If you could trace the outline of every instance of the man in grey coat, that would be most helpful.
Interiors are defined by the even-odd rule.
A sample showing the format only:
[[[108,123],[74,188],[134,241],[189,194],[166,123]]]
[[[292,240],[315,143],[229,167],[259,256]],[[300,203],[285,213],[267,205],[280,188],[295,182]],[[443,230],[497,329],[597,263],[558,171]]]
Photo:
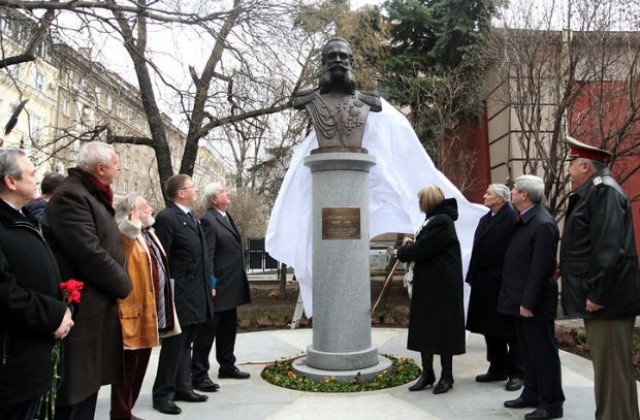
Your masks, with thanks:
[[[208,377],[209,363],[209,355],[215,339],[216,347],[216,357],[219,364],[219,378],[248,379],[249,373],[240,371],[235,364],[236,360],[234,351],[237,328],[237,307],[250,302],[250,291],[246,272],[243,248],[240,233],[227,210],[230,204],[230,200],[224,187],[218,183],[211,183],[204,187],[203,196],[207,210],[201,219],[202,228],[205,235],[209,253],[212,263],[216,292],[214,300],[215,318],[200,329],[193,346],[192,377],[195,389],[207,392],[215,392],[218,386]]]

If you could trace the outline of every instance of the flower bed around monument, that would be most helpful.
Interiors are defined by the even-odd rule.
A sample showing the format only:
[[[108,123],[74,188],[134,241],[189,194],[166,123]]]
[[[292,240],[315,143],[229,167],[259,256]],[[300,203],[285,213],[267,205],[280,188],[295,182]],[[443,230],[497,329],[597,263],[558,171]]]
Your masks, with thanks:
[[[373,380],[366,382],[360,381],[356,378],[353,382],[340,382],[331,377],[325,377],[323,381],[315,381],[294,373],[290,366],[296,358],[277,361],[263,369],[261,375],[264,380],[274,385],[289,389],[313,392],[358,392],[378,390],[403,385],[415,380],[421,373],[420,369],[413,359],[406,357],[401,358],[390,355],[382,355],[392,360],[392,368],[377,375]]]

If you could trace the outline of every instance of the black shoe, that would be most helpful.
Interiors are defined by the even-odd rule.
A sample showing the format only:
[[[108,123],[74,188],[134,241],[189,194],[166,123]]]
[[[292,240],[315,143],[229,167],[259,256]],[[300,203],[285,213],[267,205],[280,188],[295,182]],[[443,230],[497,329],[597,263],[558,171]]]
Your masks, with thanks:
[[[539,404],[535,401],[527,401],[522,398],[523,397],[518,397],[517,399],[505,401],[503,405],[507,408],[512,408],[516,409],[521,408],[536,408]]]
[[[433,391],[434,394],[439,394],[448,392],[453,386],[454,381],[452,377],[441,377],[437,384],[436,385]]]
[[[495,382],[507,380],[508,378],[507,374],[497,374],[490,371],[486,372],[488,373],[477,375],[475,379],[477,383],[478,382],[482,383]]]
[[[193,388],[200,391],[205,392],[217,392],[220,387],[217,383],[215,383],[209,378],[205,378],[205,379],[198,381],[193,380]]]
[[[411,391],[418,391],[422,390],[426,387],[432,387],[435,380],[435,375],[433,370],[426,370],[422,372],[422,373],[417,382],[408,388],[410,392]]]
[[[161,400],[159,401],[153,401],[153,408],[159,411],[164,414],[177,415],[181,413],[182,409],[173,402],[174,401],[168,400]]]
[[[513,377],[515,378],[509,378],[504,388],[508,391],[515,391],[520,390],[523,386],[525,381],[521,378],[517,378]]]
[[[548,410],[539,408],[534,411],[525,415],[525,420],[536,420],[557,419],[563,417],[563,412],[562,408],[554,410]]]
[[[198,402],[203,402],[208,400],[208,396],[196,393],[191,390],[189,391],[176,391],[174,398],[175,401]]]
[[[250,378],[250,374],[249,373],[240,371],[237,367],[234,367],[232,371],[227,371],[219,370],[218,377],[222,379],[226,378],[237,379],[246,379]]]

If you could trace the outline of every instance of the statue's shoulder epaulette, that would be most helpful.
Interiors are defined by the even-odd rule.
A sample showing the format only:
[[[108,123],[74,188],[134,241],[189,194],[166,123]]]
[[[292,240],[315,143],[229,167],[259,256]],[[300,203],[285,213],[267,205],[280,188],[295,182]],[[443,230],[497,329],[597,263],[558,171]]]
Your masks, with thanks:
[[[293,99],[293,105],[294,109],[304,109],[305,105],[312,101],[315,97],[316,93],[319,89],[310,89],[304,90],[296,93]]]
[[[374,112],[380,112],[382,109],[382,107],[379,93],[374,91],[358,91],[357,96],[361,101],[370,106],[370,110]]]

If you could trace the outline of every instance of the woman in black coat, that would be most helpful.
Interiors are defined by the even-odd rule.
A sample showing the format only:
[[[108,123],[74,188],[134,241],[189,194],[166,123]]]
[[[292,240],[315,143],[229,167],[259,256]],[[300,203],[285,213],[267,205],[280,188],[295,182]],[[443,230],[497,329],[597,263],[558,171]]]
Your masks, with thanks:
[[[458,218],[457,203],[454,198],[445,199],[442,190],[437,186],[432,184],[423,188],[418,195],[421,210],[426,214],[426,220],[418,230],[414,241],[407,237],[397,254],[399,261],[411,262],[409,270],[413,272],[412,295],[408,336],[408,349],[421,353],[423,369],[422,374],[416,383],[409,388],[413,392],[434,384],[433,355],[440,354],[442,369],[440,380],[434,389],[434,394],[444,393],[453,387],[452,356],[465,353],[462,264],[460,246],[453,222]]]

